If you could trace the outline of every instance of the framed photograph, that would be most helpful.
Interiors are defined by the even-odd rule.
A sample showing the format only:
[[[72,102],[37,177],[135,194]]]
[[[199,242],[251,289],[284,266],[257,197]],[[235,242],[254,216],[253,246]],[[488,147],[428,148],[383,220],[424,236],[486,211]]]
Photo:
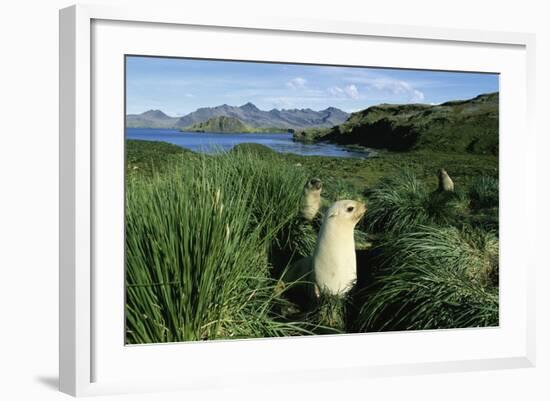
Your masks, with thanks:
[[[117,9],[101,6],[75,6],[60,10],[60,390],[75,395],[197,389],[259,383],[305,381],[535,366],[533,253],[535,212],[535,137],[532,127],[534,72],[534,36],[526,34],[375,25],[365,23],[263,18],[227,20],[148,9]]]

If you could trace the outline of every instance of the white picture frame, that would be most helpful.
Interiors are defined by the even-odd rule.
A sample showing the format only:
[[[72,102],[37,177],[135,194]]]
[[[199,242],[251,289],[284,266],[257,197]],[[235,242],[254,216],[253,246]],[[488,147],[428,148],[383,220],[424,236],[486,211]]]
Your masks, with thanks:
[[[100,6],[79,5],[60,10],[60,359],[59,364],[60,390],[74,396],[145,391],[179,390],[241,385],[252,379],[256,382],[320,380],[440,372],[529,367],[535,364],[534,277],[534,253],[529,250],[535,242],[535,135],[532,127],[534,107],[534,36],[529,34],[369,24],[358,22],[303,20],[249,17],[227,20],[217,17],[196,16],[154,8],[116,8]],[[516,265],[517,271],[501,268],[501,326],[497,328],[448,330],[441,334],[418,332],[330,336],[312,338],[273,339],[124,347],[123,332],[117,333],[124,314],[120,270],[121,266],[120,219],[123,169],[119,168],[123,137],[108,137],[97,132],[116,132],[123,122],[120,101],[124,86],[119,86],[123,71],[116,68],[116,75],[105,74],[127,53],[264,60],[330,63],[328,55],[321,61],[315,53],[315,43],[336,41],[345,59],[346,46],[366,46],[384,57],[380,62],[386,67],[476,70],[501,73],[501,215],[502,223],[501,260]],[[173,44],[155,50],[155,41],[172,33],[194,35],[211,45],[208,51],[196,48],[181,49],[175,54]],[[272,43],[270,60],[259,50],[250,50],[255,34]],[[225,50],[214,44],[221,33],[241,44],[223,43]],[[105,195],[120,201],[112,210],[105,210]],[[407,56],[408,48],[427,54],[421,61]],[[276,355],[295,355],[299,359],[288,366]],[[101,270],[106,263],[113,264],[114,276],[110,277]],[[400,52],[376,50],[399,45]],[[320,346],[326,354],[322,359],[315,358]],[[519,107],[513,117],[506,112],[512,107]],[[102,243],[119,244],[107,251]],[[478,344],[468,351],[460,344]],[[186,360],[173,375],[175,363]],[[298,47],[311,42],[310,52]],[[215,370],[210,368],[212,359],[219,361]],[[286,40],[295,44],[277,49]],[[427,57],[438,50],[439,60]],[[515,162],[512,166],[507,157],[513,153]],[[522,131],[521,140],[511,134]],[[343,64],[354,64],[350,57]],[[387,352],[389,344],[396,353]],[[357,57],[358,66],[365,62]],[[365,355],[356,350],[369,350]],[[456,60],[463,53],[461,64]]]

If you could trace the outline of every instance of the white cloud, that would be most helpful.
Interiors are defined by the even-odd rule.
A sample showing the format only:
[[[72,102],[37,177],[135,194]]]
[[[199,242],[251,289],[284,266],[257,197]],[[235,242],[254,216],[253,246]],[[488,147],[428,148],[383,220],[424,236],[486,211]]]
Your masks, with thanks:
[[[343,89],[337,86],[332,86],[327,89],[328,93],[335,96],[341,96],[345,95],[345,93]]]
[[[305,79],[301,77],[296,77],[287,82],[286,85],[288,87],[295,90],[298,89],[302,89],[306,87],[306,83],[307,83],[306,79]]]
[[[370,98],[381,99],[395,97],[391,100],[399,101],[420,102],[425,101],[425,96],[420,87],[433,86],[439,83],[432,81],[405,81],[387,74],[374,71],[365,71],[333,68],[329,70],[323,70],[331,74],[347,84],[347,86],[339,85],[341,86],[329,88],[328,93],[337,96],[342,96],[340,91],[347,88],[348,96],[352,97],[355,91],[349,87],[354,86],[358,89],[357,94],[361,99]]]
[[[422,92],[418,90],[414,90],[413,93],[414,95],[412,100],[415,101],[419,102],[423,101],[425,97],[423,92]]]
[[[354,99],[358,99],[359,97],[359,91],[357,87],[353,84],[349,85],[348,85],[343,88],[336,86],[329,87],[327,90],[328,93],[336,97],[346,97]]]
[[[423,92],[415,88],[410,84],[404,81],[400,80],[384,78],[374,78],[369,82],[365,82],[367,89],[379,91],[399,96],[405,96],[409,101],[418,102],[423,101],[425,97]]]
[[[347,86],[344,89],[345,92],[348,96],[349,97],[353,99],[357,99],[359,96],[359,92],[356,86],[352,84]]]

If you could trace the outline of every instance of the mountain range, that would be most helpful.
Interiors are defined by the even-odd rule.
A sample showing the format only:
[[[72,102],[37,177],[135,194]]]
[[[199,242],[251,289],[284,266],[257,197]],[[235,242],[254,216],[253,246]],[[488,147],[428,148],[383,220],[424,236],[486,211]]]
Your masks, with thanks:
[[[181,117],[172,117],[159,110],[150,110],[140,114],[127,114],[126,119],[126,126],[130,128],[160,128],[183,129],[209,120],[215,117],[232,117],[253,128],[264,128],[268,127],[284,129],[299,129],[315,127],[330,127],[341,124],[347,120],[349,114],[332,106],[320,111],[315,111],[309,108],[303,109],[274,109],[267,111],[261,110],[249,102],[239,107],[226,104],[214,107],[204,107]]]

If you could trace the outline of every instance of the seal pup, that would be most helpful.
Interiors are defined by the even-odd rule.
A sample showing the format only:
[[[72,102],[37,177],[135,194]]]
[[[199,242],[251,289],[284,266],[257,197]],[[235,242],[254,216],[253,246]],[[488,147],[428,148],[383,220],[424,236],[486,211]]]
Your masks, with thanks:
[[[439,192],[454,192],[454,184],[452,180],[449,176],[445,169],[441,168],[438,172],[438,180],[439,184],[438,189]]]
[[[357,277],[356,266],[356,259],[354,235],[354,228],[366,211],[366,207],[363,203],[351,200],[341,200],[334,203],[327,211],[322,223],[312,261],[313,265],[315,282],[321,292],[325,292],[334,295],[343,295],[352,288]]]
[[[301,213],[302,217],[308,221],[313,221],[319,210],[321,203],[321,197],[322,183],[320,179],[316,178],[310,178],[304,186],[302,200],[301,209]]]

